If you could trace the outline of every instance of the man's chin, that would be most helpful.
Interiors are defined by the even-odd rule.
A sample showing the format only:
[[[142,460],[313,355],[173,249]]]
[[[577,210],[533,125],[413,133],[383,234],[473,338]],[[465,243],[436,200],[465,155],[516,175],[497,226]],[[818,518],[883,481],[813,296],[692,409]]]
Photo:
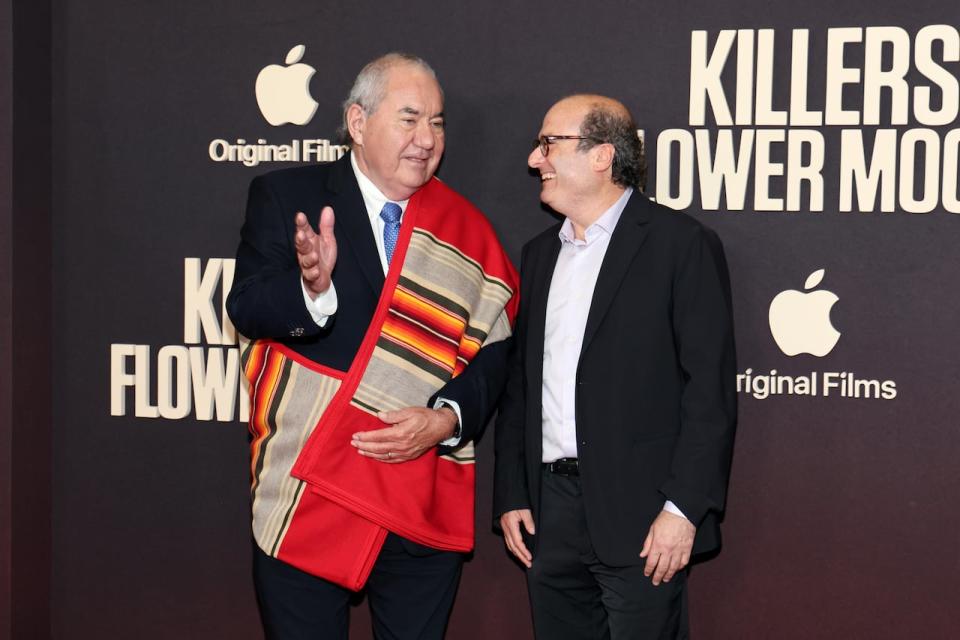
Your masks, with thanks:
[[[423,167],[418,169],[414,169],[404,172],[402,183],[407,187],[416,190],[420,188],[428,182],[433,176],[434,171],[427,167]]]

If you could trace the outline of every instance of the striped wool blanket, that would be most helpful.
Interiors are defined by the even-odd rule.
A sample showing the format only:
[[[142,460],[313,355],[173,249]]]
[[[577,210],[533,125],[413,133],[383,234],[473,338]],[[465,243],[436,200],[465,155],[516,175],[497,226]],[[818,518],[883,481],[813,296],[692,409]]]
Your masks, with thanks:
[[[274,341],[256,340],[245,349],[242,360],[251,391],[251,463],[254,539],[265,553],[313,574],[358,591],[364,585],[388,531],[433,548],[465,552],[472,549],[474,538],[474,448],[469,441],[449,456],[428,452],[414,461],[389,465],[359,455],[350,443],[353,432],[383,428],[377,412],[423,405],[453,377],[460,374],[482,347],[508,338],[517,306],[517,275],[485,217],[464,199],[434,177],[410,199],[378,307],[350,370],[339,371],[320,365]]]

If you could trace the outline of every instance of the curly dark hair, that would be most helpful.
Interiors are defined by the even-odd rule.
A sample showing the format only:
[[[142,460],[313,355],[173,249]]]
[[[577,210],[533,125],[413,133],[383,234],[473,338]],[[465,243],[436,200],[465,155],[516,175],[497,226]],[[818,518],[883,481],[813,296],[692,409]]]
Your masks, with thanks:
[[[599,144],[610,143],[614,148],[614,158],[612,168],[612,179],[615,184],[624,187],[632,187],[642,192],[646,186],[647,167],[643,144],[638,135],[636,123],[628,113],[622,113],[605,104],[597,103],[592,106],[580,125],[580,135],[588,137],[578,143],[578,150],[587,150]]]

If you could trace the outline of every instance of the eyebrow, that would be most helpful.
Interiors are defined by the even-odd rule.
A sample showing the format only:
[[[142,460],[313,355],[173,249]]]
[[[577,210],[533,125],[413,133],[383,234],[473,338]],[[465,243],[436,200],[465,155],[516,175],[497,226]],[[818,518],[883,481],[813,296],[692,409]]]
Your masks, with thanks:
[[[399,108],[400,113],[416,116],[420,116],[422,112],[412,107],[407,106]],[[442,111],[437,114],[431,116],[431,119],[438,118],[445,118],[444,114]]]

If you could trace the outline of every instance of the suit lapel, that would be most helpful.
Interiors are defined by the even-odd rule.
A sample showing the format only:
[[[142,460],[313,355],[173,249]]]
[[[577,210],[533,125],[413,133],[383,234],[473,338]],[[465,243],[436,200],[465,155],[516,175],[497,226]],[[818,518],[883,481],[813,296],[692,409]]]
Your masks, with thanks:
[[[381,293],[385,279],[366,208],[347,153],[332,169],[328,178],[326,187],[334,195],[331,203],[336,217],[336,232],[338,239],[345,238],[347,243],[338,243],[338,247],[346,244],[353,253],[365,278],[377,296]]]
[[[529,317],[526,328],[526,357],[529,388],[537,391],[535,398],[531,398],[528,406],[535,415],[530,417],[534,424],[540,425],[540,416],[542,412],[541,398],[539,392],[542,388],[546,312],[550,287],[553,273],[559,253],[561,244],[558,234],[560,226],[556,226],[557,233],[550,233],[538,247],[531,247],[531,274],[527,288],[520,295],[529,295]]]
[[[634,257],[645,240],[647,233],[646,204],[643,193],[635,192],[630,198],[613,233],[599,272],[592,299],[583,338],[581,355],[586,351],[615,297]]]

